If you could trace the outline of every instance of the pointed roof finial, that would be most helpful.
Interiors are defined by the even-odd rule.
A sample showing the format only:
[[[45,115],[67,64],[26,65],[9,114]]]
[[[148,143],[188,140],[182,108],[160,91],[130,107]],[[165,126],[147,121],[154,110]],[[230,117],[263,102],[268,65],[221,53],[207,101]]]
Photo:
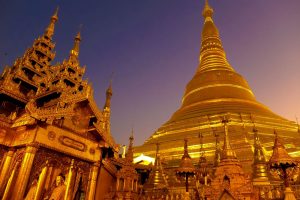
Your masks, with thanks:
[[[204,8],[202,12],[202,14],[204,18],[211,17],[212,17],[213,13],[213,10],[211,6],[209,5],[208,0],[205,0],[205,4]]]
[[[200,64],[197,71],[219,70],[225,70],[234,71],[233,69],[228,62],[226,56],[226,54],[223,48],[218,29],[214,23],[213,19],[212,18],[214,12],[211,6],[209,5],[208,0],[205,0],[205,4],[203,9],[202,14],[204,18],[204,23],[202,31],[202,41],[199,60]]]
[[[72,62],[79,62],[78,58],[79,54],[79,50],[81,39],[81,26],[80,24],[80,29],[76,35],[74,39],[74,45],[71,51],[70,52],[70,60],[72,60]]]
[[[52,19],[57,21],[58,19],[58,15],[59,7],[58,5],[54,13],[51,18]]]
[[[134,139],[133,134],[133,130],[132,128],[131,136],[129,138],[129,143],[128,150],[126,154],[126,158],[131,162],[133,161],[133,141]]]
[[[81,31],[83,26],[81,23],[79,26],[79,30],[75,38],[75,40],[77,40],[81,41]]]
[[[111,102],[111,98],[113,93],[112,88],[112,80],[111,78],[109,86],[106,91],[106,99],[105,103],[104,108],[110,108]]]
[[[45,31],[45,35],[50,39],[52,39],[52,37],[54,33],[55,23],[57,22],[58,18],[58,13],[59,7],[57,7],[53,15],[52,16],[49,24]]]

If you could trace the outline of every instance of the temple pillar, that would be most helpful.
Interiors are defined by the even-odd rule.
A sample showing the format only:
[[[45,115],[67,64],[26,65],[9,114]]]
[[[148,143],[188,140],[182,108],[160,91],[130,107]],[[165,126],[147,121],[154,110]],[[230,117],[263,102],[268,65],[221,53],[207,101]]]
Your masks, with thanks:
[[[49,168],[48,161],[46,161],[46,165],[43,168],[39,176],[38,182],[37,185],[36,193],[34,197],[34,200],[39,200],[42,194],[44,187],[45,189],[45,184],[47,176],[48,168]]]
[[[2,200],[6,200],[9,199],[10,194],[11,194],[12,185],[14,178],[15,180],[16,173],[17,167],[18,169],[19,162],[17,161],[14,167],[14,168],[11,173],[7,183],[5,189],[2,199]]]
[[[12,199],[17,200],[23,200],[24,193],[28,182],[32,166],[35,155],[38,149],[38,146],[36,145],[28,145],[25,150],[25,153],[23,157],[22,161],[17,178],[13,190],[18,192],[14,192],[12,195]]]
[[[9,170],[12,160],[14,153],[15,152],[14,149],[10,149],[6,154],[4,158],[3,157],[3,162],[0,173],[0,196],[2,196],[4,190],[6,185],[5,183],[6,183],[9,171]]]
[[[96,190],[96,186],[98,174],[100,166],[100,163],[94,163],[91,169],[90,175],[90,179],[88,185],[89,183],[89,190],[87,192],[86,199],[89,200],[94,200]]]
[[[119,183],[120,185],[119,181],[120,183],[119,178],[117,178],[116,189],[117,192],[119,189]]]
[[[74,164],[74,159],[72,159],[67,178],[67,182],[65,195],[64,200],[72,200],[73,196],[73,189],[74,183],[74,179],[76,175]]]

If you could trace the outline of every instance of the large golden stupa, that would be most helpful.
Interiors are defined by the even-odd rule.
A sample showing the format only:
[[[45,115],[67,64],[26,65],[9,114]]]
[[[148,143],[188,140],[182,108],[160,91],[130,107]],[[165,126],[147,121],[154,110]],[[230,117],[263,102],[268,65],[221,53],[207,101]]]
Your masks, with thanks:
[[[159,128],[146,140],[144,144],[135,148],[135,157],[143,154],[149,156],[154,157],[155,153],[155,144],[159,142],[162,155],[170,168],[178,166],[183,150],[183,141],[186,137],[189,141],[189,151],[194,163],[198,162],[200,155],[200,143],[199,134],[203,135],[203,149],[208,160],[212,161],[216,159],[215,152],[221,145],[218,141],[223,141],[224,133],[221,120],[225,115],[229,120],[229,136],[230,142],[243,166],[250,171],[253,158],[253,125],[259,130],[259,136],[265,151],[267,158],[272,152],[272,147],[274,139],[274,129],[284,140],[288,151],[291,156],[298,157],[300,154],[300,137],[298,124],[288,120],[272,112],[268,107],[257,101],[253,93],[246,80],[239,74],[234,69],[227,60],[218,29],[213,20],[213,10],[206,1],[202,14],[204,18],[199,64],[194,76],[187,85],[182,100],[182,106],[174,113],[170,119]]]

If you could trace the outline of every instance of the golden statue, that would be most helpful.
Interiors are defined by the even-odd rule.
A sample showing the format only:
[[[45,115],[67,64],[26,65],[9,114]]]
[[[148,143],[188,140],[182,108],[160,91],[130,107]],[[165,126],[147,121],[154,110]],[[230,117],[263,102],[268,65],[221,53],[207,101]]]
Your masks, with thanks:
[[[37,179],[34,179],[28,192],[24,200],[34,200],[37,189],[37,183],[38,183]]]
[[[58,175],[56,178],[56,186],[52,192],[50,197],[49,199],[45,198],[48,200],[63,200],[65,195],[66,189],[66,187],[64,183],[64,179],[62,175]]]

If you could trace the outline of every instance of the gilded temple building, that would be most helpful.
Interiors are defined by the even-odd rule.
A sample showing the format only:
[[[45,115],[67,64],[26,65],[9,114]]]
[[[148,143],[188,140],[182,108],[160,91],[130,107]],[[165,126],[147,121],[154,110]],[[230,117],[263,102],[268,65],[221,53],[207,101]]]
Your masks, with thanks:
[[[31,47],[27,49],[22,57],[16,59],[13,65],[6,67],[0,77],[0,197],[4,200],[28,200],[53,199],[57,200],[64,199],[103,199],[105,194],[116,181],[115,174],[123,167],[122,163],[118,164],[118,168],[109,160],[118,154],[118,146],[114,141],[110,132],[110,103],[112,95],[112,88],[110,84],[106,92],[106,101],[103,109],[99,109],[94,101],[92,85],[83,78],[86,69],[79,63],[79,57],[81,37],[80,32],[74,37],[74,44],[67,59],[53,66],[51,62],[55,57],[55,45],[53,39],[55,24],[58,19],[58,9],[50,19],[49,24],[44,33],[34,41]]]

